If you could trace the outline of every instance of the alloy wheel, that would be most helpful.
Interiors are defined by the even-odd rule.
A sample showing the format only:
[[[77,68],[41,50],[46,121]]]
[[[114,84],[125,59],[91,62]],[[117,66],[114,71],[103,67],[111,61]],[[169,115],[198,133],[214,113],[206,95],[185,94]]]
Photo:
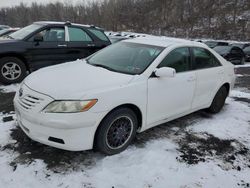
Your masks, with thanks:
[[[13,62],[8,62],[6,63],[2,66],[1,73],[4,78],[10,80],[14,80],[18,79],[21,75],[22,71],[21,72],[21,68],[17,63]]]
[[[117,118],[111,123],[109,128],[107,132],[106,139],[106,143],[109,148],[114,149],[118,149],[124,146],[129,140],[132,134],[133,130],[133,122],[130,117],[126,116],[122,116]]]

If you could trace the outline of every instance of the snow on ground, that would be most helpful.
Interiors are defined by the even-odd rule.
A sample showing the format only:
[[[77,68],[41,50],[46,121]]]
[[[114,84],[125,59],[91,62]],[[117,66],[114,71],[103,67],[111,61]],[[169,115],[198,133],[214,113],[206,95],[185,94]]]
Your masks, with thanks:
[[[188,125],[183,127],[163,125],[160,129],[162,136],[147,140],[145,144],[135,144],[130,147],[123,153],[113,156],[103,156],[100,154],[91,153],[92,164],[82,164],[79,158],[73,162],[77,164],[77,168],[64,169],[63,167],[56,170],[48,168],[47,164],[43,160],[38,158],[30,161],[18,162],[17,158],[19,159],[30,153],[20,153],[11,149],[23,144],[16,141],[11,137],[11,132],[16,126],[14,121],[0,122],[0,187],[14,188],[19,187],[23,187],[27,188],[32,187],[51,187],[102,188],[125,188],[129,187],[138,188],[164,188],[169,187],[173,188],[178,187],[186,188],[205,187],[246,187],[249,185],[250,169],[249,155],[240,155],[244,151],[239,149],[241,147],[245,148],[246,153],[250,147],[250,112],[249,103],[240,101],[241,98],[246,98],[250,100],[250,94],[235,90],[231,93],[231,97],[227,99],[227,104],[221,113],[205,118],[199,116],[197,121],[191,120],[190,124],[184,119],[183,123]],[[217,145],[211,150],[201,150],[203,153],[198,152],[187,157],[183,157],[194,148],[200,149],[207,140],[211,145],[209,137],[214,136],[223,139],[230,139],[221,141],[228,147],[227,153],[233,150],[237,150],[232,154],[238,159],[230,161],[226,161],[219,155],[215,154]],[[198,157],[204,159],[191,164],[186,162]],[[0,117],[5,118],[9,115],[0,114]],[[156,132],[150,129],[143,137],[151,132]],[[192,137],[185,137],[186,134],[192,135]],[[198,144],[193,140],[201,142],[201,145]],[[12,147],[6,149],[7,144]],[[74,155],[81,155],[77,153]]]
[[[16,92],[19,88],[19,84],[10,84],[12,85],[3,86],[5,85],[0,85],[0,91],[3,93]]]

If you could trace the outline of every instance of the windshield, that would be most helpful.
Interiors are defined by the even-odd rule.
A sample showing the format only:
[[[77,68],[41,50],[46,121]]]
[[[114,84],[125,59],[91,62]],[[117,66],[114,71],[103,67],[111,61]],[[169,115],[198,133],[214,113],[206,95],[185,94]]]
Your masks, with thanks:
[[[134,75],[137,74],[141,74],[154,60],[161,52],[164,48],[162,47],[148,45],[142,44],[138,44],[130,42],[121,42],[112,45],[98,52],[92,56],[90,56],[87,60],[88,63],[94,66],[97,66],[105,68],[111,71],[128,74]]]
[[[218,46],[214,48],[215,51],[220,54],[224,54],[229,53],[230,49],[232,48],[228,46]]]
[[[32,33],[38,29],[42,27],[42,25],[35,24],[31,24],[33,25],[30,25],[19,30],[9,35],[9,37],[12,37],[10,38],[21,40],[28,36],[28,35]]]
[[[205,42],[204,42],[208,47],[213,48],[217,45],[217,42],[209,41]]]

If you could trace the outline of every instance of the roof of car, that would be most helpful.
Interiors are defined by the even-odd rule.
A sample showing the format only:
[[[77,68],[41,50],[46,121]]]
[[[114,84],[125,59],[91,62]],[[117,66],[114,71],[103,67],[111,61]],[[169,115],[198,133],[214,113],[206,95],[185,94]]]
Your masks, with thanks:
[[[188,40],[184,39],[175,38],[167,37],[149,36],[145,36],[147,37],[140,37],[128,40],[125,41],[128,42],[134,42],[144,44],[156,46],[167,47],[173,45],[183,44],[186,45],[192,45],[204,47],[208,47],[205,44],[198,42]]]
[[[49,25],[67,25],[80,26],[87,27],[91,28],[91,27],[99,29],[101,29],[101,28],[93,26],[94,25],[88,25],[73,23],[66,21],[68,22],[62,22],[48,21],[36,21],[38,22],[34,22],[34,24]]]

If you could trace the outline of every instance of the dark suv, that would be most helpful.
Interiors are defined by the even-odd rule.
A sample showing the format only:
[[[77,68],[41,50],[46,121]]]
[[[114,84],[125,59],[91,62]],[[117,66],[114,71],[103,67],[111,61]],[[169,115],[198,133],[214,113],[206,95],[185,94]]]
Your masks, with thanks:
[[[110,40],[108,38],[104,33],[102,29],[96,27],[77,24],[72,24],[68,22],[36,22],[8,36],[8,38],[0,39],[0,83],[9,84],[19,82],[27,75],[27,72],[31,72],[43,67],[59,64],[65,62],[73,61],[80,58],[84,58],[105,47],[111,44]]]

